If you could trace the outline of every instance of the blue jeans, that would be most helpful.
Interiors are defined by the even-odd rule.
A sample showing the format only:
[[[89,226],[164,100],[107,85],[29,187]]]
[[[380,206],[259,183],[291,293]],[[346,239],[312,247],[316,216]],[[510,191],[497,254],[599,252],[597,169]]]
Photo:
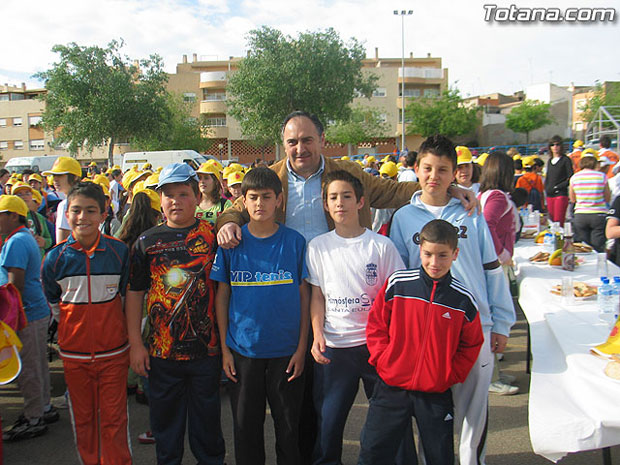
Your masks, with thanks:
[[[313,465],[341,465],[343,434],[348,415],[358,391],[360,378],[362,382],[366,396],[369,400],[379,378],[374,367],[368,363],[369,354],[366,344],[360,346],[348,348],[326,348],[325,356],[331,360],[329,364],[323,365],[316,363],[314,371],[314,399],[318,420],[318,430],[313,457]],[[403,439],[396,463],[404,465],[417,464],[411,421],[408,426],[403,428],[404,435],[397,436]]]
[[[181,465],[183,456],[185,431],[187,423],[190,448],[199,465],[220,465],[224,463],[225,445],[221,430],[219,384],[221,365],[220,357],[211,356],[203,359],[187,361],[166,360],[150,357],[151,369],[149,373],[149,401],[151,428],[156,441],[157,465]]]

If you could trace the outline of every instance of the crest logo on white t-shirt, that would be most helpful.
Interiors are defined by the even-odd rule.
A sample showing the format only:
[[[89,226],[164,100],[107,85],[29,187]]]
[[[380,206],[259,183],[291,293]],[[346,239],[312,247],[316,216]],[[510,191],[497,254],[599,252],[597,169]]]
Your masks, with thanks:
[[[370,286],[374,286],[377,282],[378,278],[377,269],[377,265],[373,263],[371,263],[366,265],[366,270],[365,277],[366,283]]]

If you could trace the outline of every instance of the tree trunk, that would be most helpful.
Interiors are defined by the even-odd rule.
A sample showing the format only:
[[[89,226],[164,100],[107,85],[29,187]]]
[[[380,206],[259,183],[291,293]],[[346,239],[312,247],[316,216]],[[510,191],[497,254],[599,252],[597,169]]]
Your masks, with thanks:
[[[281,157],[280,152],[280,144],[278,143],[276,143],[275,148],[275,161],[279,161]]]
[[[347,145],[348,153],[349,158],[352,154],[352,145],[353,144],[349,143]]]
[[[530,131],[526,132],[526,144],[529,144],[529,132]]]
[[[114,137],[111,137],[109,141],[108,159],[108,163],[109,167],[112,167],[114,164],[113,155],[113,151],[115,142],[114,141]]]

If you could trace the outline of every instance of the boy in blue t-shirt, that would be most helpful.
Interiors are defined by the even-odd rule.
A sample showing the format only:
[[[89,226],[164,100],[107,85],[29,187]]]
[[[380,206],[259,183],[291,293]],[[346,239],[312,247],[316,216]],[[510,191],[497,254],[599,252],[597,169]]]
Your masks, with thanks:
[[[309,290],[304,281],[307,275],[305,260],[305,238],[295,231],[275,222],[276,210],[282,202],[282,185],[276,174],[268,168],[255,168],[247,174],[242,183],[243,201],[251,220],[242,229],[242,241],[233,249],[219,248],[209,278],[219,282],[215,304],[221,342],[223,368],[227,377],[233,381],[230,386],[231,404],[233,413],[235,456],[237,465],[259,465],[265,463],[263,428],[265,416],[265,400],[269,401],[275,428],[277,462],[283,464],[300,464],[298,429],[304,386],[302,377],[309,326]]]

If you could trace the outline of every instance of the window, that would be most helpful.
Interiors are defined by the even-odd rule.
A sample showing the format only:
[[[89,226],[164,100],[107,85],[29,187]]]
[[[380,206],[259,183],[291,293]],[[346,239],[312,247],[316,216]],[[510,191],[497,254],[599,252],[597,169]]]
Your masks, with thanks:
[[[0,141],[0,149],[8,149],[8,141]]]
[[[575,122],[575,126],[574,130],[577,131],[582,131],[584,128],[584,123],[582,122],[577,122],[576,124]]]
[[[407,98],[419,98],[421,94],[420,89],[411,89],[405,88],[404,91],[404,96]],[[400,92],[398,96],[402,96],[402,92]]]
[[[18,127],[18,126],[22,126],[23,123],[23,119],[20,117],[14,117],[13,120],[13,126]]]
[[[387,94],[386,89],[387,88],[382,88],[380,87],[376,89],[373,92],[372,96],[375,97],[386,97]]]
[[[424,89],[424,97],[427,98],[436,97],[440,94],[439,93],[438,89]]]
[[[9,94],[5,94],[7,93],[4,94],[0,94],[0,101],[9,101]]]
[[[209,92],[208,89],[203,89],[203,101],[225,101],[226,99],[226,95],[225,91],[213,91]]]
[[[211,117],[205,119],[206,125],[206,126],[211,127],[226,127],[226,117]]]
[[[0,127],[5,127],[7,126],[7,122],[6,118],[0,118]]]
[[[13,101],[24,100],[24,95],[20,93],[11,93],[10,96],[10,100]]]
[[[576,113],[580,113],[583,112],[588,102],[587,99],[580,99],[575,101],[575,111]]]
[[[36,126],[41,123],[42,119],[42,116],[29,116],[29,126],[32,127]]]
[[[183,98],[184,102],[195,102],[196,100],[196,94],[192,92],[186,92],[183,94]]]
[[[31,140],[30,143],[30,150],[44,150],[45,145],[44,140],[40,139],[42,140]]]
[[[15,150],[19,150],[23,149],[23,141],[19,140],[15,140],[13,143],[13,147]]]

